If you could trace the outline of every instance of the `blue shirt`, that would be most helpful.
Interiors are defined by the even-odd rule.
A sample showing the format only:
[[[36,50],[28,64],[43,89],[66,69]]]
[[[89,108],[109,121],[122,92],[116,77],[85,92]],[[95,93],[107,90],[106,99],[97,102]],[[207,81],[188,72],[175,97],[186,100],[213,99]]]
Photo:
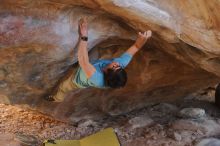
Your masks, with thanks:
[[[75,77],[73,81],[76,85],[77,87],[82,88],[92,87],[101,88],[106,88],[105,84],[104,83],[104,77],[103,70],[105,67],[107,65],[113,62],[117,62],[123,68],[124,68],[128,65],[132,58],[131,54],[125,53],[118,58],[111,59],[109,60],[104,60],[106,59],[93,61],[91,63],[95,68],[96,70],[94,74],[88,79],[85,74],[81,67],[80,66],[75,75]]]

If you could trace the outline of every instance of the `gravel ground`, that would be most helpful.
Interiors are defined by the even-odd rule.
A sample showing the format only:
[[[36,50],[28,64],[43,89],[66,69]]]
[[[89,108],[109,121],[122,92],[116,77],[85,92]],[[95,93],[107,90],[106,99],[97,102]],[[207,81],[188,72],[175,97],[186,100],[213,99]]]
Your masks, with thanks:
[[[19,146],[23,145],[38,146],[46,139],[79,139],[99,131],[108,127],[113,127],[118,136],[120,143],[124,146],[187,146],[196,145],[201,146],[205,145],[199,145],[201,140],[205,139],[202,143],[211,142],[219,144],[220,130],[220,112],[219,108],[215,107],[213,103],[213,91],[211,91],[206,94],[200,92],[187,97],[181,101],[174,103],[161,103],[153,104],[141,109],[133,111],[124,115],[113,117],[106,117],[102,120],[98,121],[90,121],[92,120],[83,121],[77,125],[73,125],[55,120],[51,117],[42,114],[38,112],[9,105],[0,104],[0,146]]]

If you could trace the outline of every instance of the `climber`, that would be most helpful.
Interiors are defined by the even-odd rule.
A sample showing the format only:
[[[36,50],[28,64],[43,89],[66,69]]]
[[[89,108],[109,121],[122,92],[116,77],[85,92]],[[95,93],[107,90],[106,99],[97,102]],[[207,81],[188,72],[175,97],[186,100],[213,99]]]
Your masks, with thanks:
[[[73,90],[77,88],[83,88],[92,87],[104,89],[105,88],[117,88],[124,87],[126,83],[127,79],[127,75],[124,69],[128,64],[136,52],[139,51],[149,38],[151,37],[152,33],[149,29],[148,31],[142,33],[140,32],[139,31],[138,36],[134,44],[123,54],[118,58],[116,58],[109,60],[97,60],[93,62],[90,62],[89,60],[87,48],[88,35],[87,22],[86,18],[83,18],[79,20],[79,31],[78,54],[78,62],[80,67],[78,69],[74,75],[73,73],[70,77],[60,84],[55,94],[48,96],[47,95],[45,99],[49,101],[59,102],[63,101],[64,97],[66,93]]]

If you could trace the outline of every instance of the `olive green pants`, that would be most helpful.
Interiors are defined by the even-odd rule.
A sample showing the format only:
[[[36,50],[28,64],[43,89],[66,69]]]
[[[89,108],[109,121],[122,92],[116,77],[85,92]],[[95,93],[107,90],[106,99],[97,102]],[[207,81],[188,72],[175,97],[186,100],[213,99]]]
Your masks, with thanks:
[[[74,84],[73,80],[75,75],[74,73],[72,74],[71,74],[68,78],[61,82],[58,88],[56,93],[53,97],[56,103],[57,102],[62,102],[64,99],[67,93],[73,90],[79,88]]]

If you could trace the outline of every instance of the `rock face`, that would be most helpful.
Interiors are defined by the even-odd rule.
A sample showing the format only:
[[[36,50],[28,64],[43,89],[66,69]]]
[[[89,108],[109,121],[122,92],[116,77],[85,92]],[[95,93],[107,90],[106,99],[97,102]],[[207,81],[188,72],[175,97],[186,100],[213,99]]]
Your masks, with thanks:
[[[157,0],[153,1],[143,0],[85,0],[81,1],[77,0],[46,0],[31,1],[25,0],[20,1],[6,0],[1,0],[0,13],[0,102],[10,104],[30,107],[51,115],[61,120],[76,122],[83,119],[97,119],[101,118],[105,115],[118,115],[146,105],[153,102],[164,101],[173,101],[195,91],[206,87],[215,85],[219,81],[220,71],[220,26],[220,15],[217,14],[220,7],[220,2],[216,0],[208,2],[204,0],[185,1],[165,0]],[[113,90],[88,89],[79,89],[72,92],[67,95],[64,102],[58,104],[45,102],[42,98],[63,80],[67,75],[72,73],[77,67],[77,57],[76,57],[78,34],[78,28],[77,23],[79,18],[88,16],[89,26],[89,44],[90,56],[92,59],[103,58],[110,58],[118,56],[132,44],[135,38],[137,31],[142,30],[153,29],[153,37],[141,51],[134,57],[132,61],[126,69],[129,77],[127,86],[122,89]]]

